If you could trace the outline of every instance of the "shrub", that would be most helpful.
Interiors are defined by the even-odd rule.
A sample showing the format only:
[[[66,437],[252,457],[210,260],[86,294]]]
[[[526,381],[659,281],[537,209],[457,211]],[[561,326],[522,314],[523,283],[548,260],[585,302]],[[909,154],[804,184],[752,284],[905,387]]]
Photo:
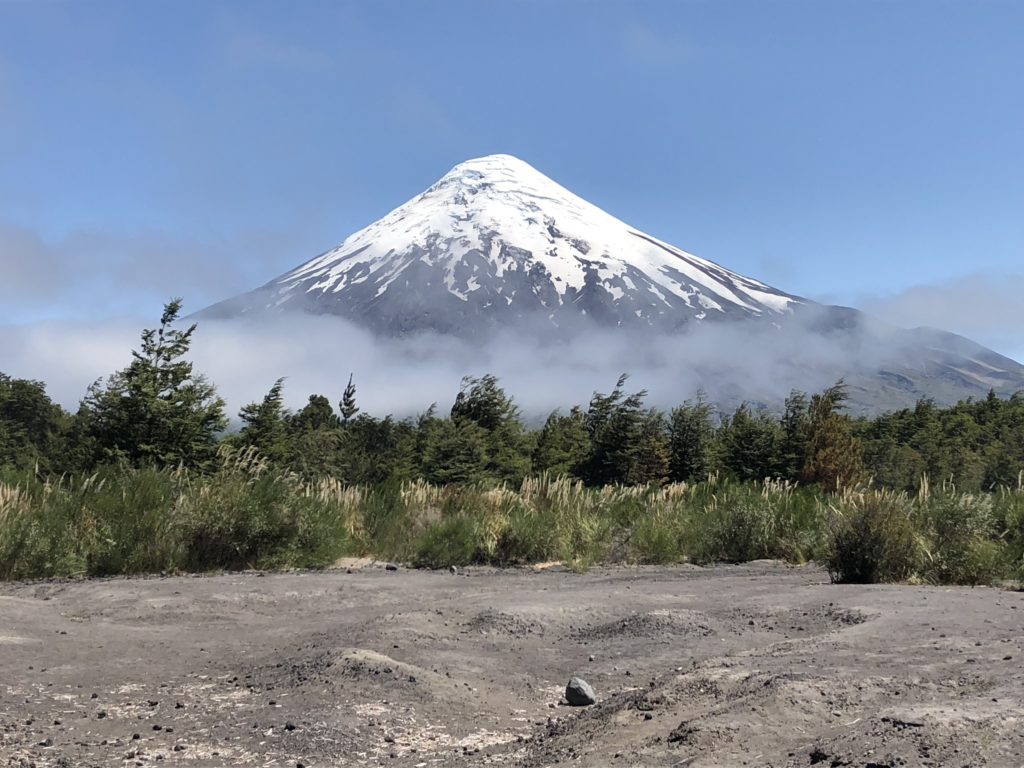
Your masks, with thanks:
[[[951,486],[931,494],[924,483],[915,512],[916,525],[924,542],[924,549],[919,574],[924,581],[940,584],[974,584],[989,583],[996,579],[1004,569],[1001,562],[1003,547],[994,540],[995,526],[992,497],[988,495],[959,494]]]
[[[913,573],[919,562],[920,549],[911,520],[912,503],[905,494],[899,494],[888,491],[847,492],[832,503],[826,554],[826,564],[833,581],[844,583],[873,583],[905,580]]]
[[[428,530],[419,541],[413,560],[417,566],[431,568],[441,568],[450,565],[464,566],[482,561],[479,544],[479,533],[475,522],[463,516],[455,516],[442,521]]]

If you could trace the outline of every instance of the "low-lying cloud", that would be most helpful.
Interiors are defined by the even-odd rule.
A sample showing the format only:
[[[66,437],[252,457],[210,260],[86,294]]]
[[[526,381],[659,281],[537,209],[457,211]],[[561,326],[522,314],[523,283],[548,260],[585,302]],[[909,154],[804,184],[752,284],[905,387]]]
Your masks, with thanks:
[[[443,411],[450,407],[464,375],[496,374],[530,419],[540,418],[555,408],[587,403],[595,390],[609,392],[621,372],[631,373],[630,389],[648,389],[649,403],[668,408],[703,390],[720,403],[748,400],[778,405],[791,390],[817,391],[855,369],[874,370],[902,352],[896,342],[883,348],[878,341],[887,331],[883,328],[838,336],[819,333],[810,323],[792,322],[782,329],[770,325],[730,324],[704,325],[681,335],[655,336],[598,329],[566,341],[549,341],[546,334],[521,331],[500,334],[484,345],[432,334],[383,340],[343,320],[325,316],[281,315],[259,320],[200,322],[190,356],[197,370],[209,375],[234,415],[243,404],[260,399],[278,377],[286,377],[286,400],[292,408],[302,407],[311,393],[323,394],[336,404],[352,372],[362,410],[374,414],[414,415],[436,402]],[[73,410],[90,382],[126,366],[142,328],[153,326],[152,319],[88,324],[55,322],[0,327],[0,372],[45,381],[53,398]]]

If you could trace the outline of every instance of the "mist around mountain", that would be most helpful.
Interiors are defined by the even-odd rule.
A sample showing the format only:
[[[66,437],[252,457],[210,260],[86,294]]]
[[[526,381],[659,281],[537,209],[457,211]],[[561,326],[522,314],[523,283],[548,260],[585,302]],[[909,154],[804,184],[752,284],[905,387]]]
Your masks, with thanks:
[[[723,407],[746,401],[777,408],[791,389],[814,390],[844,377],[850,387],[852,409],[869,413],[909,406],[924,396],[944,405],[993,391],[1005,396],[1024,388],[1024,365],[962,337],[931,328],[899,329],[851,308],[822,305],[747,277],[641,232],[568,191],[527,164],[505,154],[463,162],[422,193],[331,249],[251,292],[225,300],[194,315],[261,359],[260,345],[280,350],[291,365],[277,375],[314,376],[346,357],[353,371],[352,347],[371,350],[361,375],[375,379],[381,372],[426,384],[435,375],[449,383],[453,366],[463,373],[494,372],[532,387],[543,378],[543,394],[579,392],[582,378],[590,392],[623,371],[633,372],[656,399],[663,390],[668,403],[702,390]],[[245,340],[259,327],[258,339]],[[317,354],[303,360],[311,346]]]

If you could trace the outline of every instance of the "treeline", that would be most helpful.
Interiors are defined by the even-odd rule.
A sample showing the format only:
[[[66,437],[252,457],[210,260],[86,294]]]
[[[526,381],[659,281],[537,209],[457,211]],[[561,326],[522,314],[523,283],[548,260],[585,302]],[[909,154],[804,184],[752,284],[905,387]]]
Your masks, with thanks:
[[[925,475],[968,492],[1018,486],[1024,464],[1024,395],[1002,399],[993,394],[943,409],[923,399],[915,407],[872,418],[854,418],[845,412],[846,389],[842,381],[817,394],[791,393],[780,415],[746,405],[722,414],[700,394],[667,412],[645,405],[645,391],[629,391],[624,374],[609,393],[595,393],[588,404],[552,413],[541,427],[528,427],[515,403],[493,375],[465,379],[449,414],[432,407],[415,418],[380,417],[361,412],[352,378],[334,397],[316,393],[294,413],[284,406],[284,379],[276,381],[261,400],[244,406],[238,414],[242,428],[229,433],[225,406],[213,383],[194,371],[187,355],[196,327],[176,328],[181,302],[168,303],[157,328],[145,330],[128,366],[91,386],[73,415],[50,401],[43,383],[0,375],[0,468],[35,471],[42,477],[91,472],[102,466],[176,468],[212,472],[219,447],[254,450],[272,466],[308,479],[330,477],[347,485],[372,486],[420,479],[432,484],[520,484],[524,478],[545,473],[579,479],[588,486],[653,485],[700,480],[712,475],[743,481],[773,478],[829,490],[868,485],[914,491]]]

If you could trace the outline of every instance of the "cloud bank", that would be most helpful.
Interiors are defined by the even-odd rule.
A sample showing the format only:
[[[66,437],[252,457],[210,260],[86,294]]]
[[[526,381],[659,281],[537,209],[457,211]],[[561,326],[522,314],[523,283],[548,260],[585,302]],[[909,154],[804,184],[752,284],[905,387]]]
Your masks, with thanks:
[[[555,408],[587,403],[594,391],[610,392],[620,372],[631,374],[630,389],[648,389],[650,403],[663,408],[678,404],[703,390],[723,405],[748,400],[778,406],[791,390],[817,391],[856,368],[877,369],[891,356],[905,354],[896,346],[880,347],[874,331],[836,336],[821,333],[811,322],[793,322],[783,330],[772,325],[727,324],[705,325],[682,335],[650,336],[595,330],[566,341],[550,341],[550,333],[520,330],[497,335],[482,347],[456,338],[428,334],[399,339],[381,339],[337,317],[282,315],[253,321],[201,321],[189,358],[215,383],[234,415],[243,404],[260,399],[278,377],[286,377],[285,394],[289,407],[300,408],[311,394],[320,393],[337,403],[351,372],[357,386],[359,404],[366,413],[411,416],[436,403],[443,411],[450,407],[464,375],[496,374],[530,420],[539,419]],[[52,322],[0,327],[0,372],[45,381],[52,398],[73,410],[89,383],[127,365],[142,327],[152,327],[154,321],[133,320],[90,324]]]

